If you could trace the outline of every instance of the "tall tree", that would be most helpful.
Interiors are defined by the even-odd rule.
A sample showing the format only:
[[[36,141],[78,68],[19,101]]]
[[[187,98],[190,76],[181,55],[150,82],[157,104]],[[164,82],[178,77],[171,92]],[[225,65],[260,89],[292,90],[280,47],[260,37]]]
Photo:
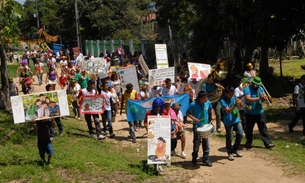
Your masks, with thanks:
[[[17,45],[17,40],[19,37],[19,31],[18,27],[17,22],[20,17],[19,13],[21,8],[20,4],[18,3],[14,0],[4,0],[0,1],[0,49],[1,67],[0,72],[1,70],[1,79],[2,87],[0,90],[0,109],[4,109],[10,112],[11,110],[10,98],[9,93],[9,87],[7,70],[6,55],[6,51],[5,51],[8,47],[8,45],[12,43],[16,43]]]

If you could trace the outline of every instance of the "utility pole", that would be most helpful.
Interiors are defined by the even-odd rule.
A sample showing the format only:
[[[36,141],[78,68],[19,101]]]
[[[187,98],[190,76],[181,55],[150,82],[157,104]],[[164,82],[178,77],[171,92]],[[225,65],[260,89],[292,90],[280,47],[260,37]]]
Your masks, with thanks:
[[[79,14],[77,0],[75,0],[75,12],[76,26],[77,40],[77,45],[81,50],[81,37],[79,27]]]
[[[36,13],[37,25],[37,29],[38,31],[40,27],[39,20],[38,6],[37,0],[35,0]]]

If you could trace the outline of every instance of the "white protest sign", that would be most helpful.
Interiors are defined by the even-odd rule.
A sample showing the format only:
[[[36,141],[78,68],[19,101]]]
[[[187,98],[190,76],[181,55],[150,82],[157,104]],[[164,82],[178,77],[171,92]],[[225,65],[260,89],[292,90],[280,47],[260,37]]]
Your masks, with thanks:
[[[209,64],[195,63],[188,62],[188,66],[191,79],[192,78],[196,78],[198,80],[205,79],[209,75],[211,70],[211,66]]]
[[[51,101],[55,101],[56,105],[60,106],[59,107],[59,112],[60,110],[59,116],[67,116],[70,114],[69,109],[66,92],[65,90],[58,90],[56,91],[45,92],[30,94],[25,95],[13,96],[11,98],[12,107],[14,122],[15,124],[22,123],[27,121],[31,121],[33,119],[38,120],[40,119],[36,117],[36,112],[39,108],[40,107],[39,103],[36,103],[37,99],[44,100],[47,96],[50,100]],[[51,118],[52,115],[48,116]],[[43,94],[43,96],[39,95]]]
[[[167,49],[166,44],[155,44],[155,48],[156,62],[158,70],[160,68],[167,68],[168,66],[168,62]]]
[[[126,90],[126,86],[129,82],[130,83],[133,85],[133,89],[137,91],[138,92],[139,92],[139,88],[138,84],[137,73],[135,66],[129,66],[127,67],[121,67],[120,70],[120,78],[122,85],[123,90]]]
[[[165,80],[166,78],[170,78],[173,83],[175,82],[175,68],[173,67],[169,67],[167,68],[155,69],[149,70],[149,86],[160,85],[165,84]]]
[[[171,120],[169,116],[148,116],[148,133],[147,160],[147,164],[166,164],[170,162],[171,160]]]
[[[141,54],[138,60],[139,60],[139,64],[140,64],[146,76],[148,74],[149,70],[149,69],[142,55],[143,54]]]

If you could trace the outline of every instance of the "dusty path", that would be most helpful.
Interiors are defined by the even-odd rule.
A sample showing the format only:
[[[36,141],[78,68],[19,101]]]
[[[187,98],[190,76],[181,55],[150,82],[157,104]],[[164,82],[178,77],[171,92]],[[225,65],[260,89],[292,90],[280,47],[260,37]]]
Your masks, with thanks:
[[[185,159],[178,157],[173,157],[172,161],[172,165],[169,169],[164,166],[165,171],[161,173],[161,176],[165,177],[168,182],[203,182],[248,182],[246,183],[256,182],[263,183],[261,182],[288,183],[286,182],[303,183],[305,178],[300,175],[288,177],[284,174],[289,168],[289,166],[282,164],[273,157],[257,150],[257,148],[249,149],[242,149],[241,152],[245,155],[241,158],[236,157],[234,161],[230,161],[227,159],[227,155],[225,147],[225,141],[218,139],[213,135],[210,139],[211,149],[210,158],[213,164],[212,167],[201,166],[201,161],[198,161],[200,166],[193,167],[191,162],[192,142],[192,138],[191,125],[188,125],[186,132],[187,140],[186,152],[187,156]],[[116,121],[113,125],[116,134],[116,138],[126,138],[126,140],[120,141],[113,139],[106,139],[114,142],[115,143],[124,143],[121,145],[128,145],[137,148],[142,144],[145,144],[146,140],[145,138],[138,138],[138,143],[134,144],[127,140],[128,132],[128,123],[121,118],[127,118],[124,116],[122,117],[118,115]],[[286,123],[273,123],[268,125],[269,133],[273,135],[277,133],[285,133],[289,135],[286,131]],[[37,76],[33,86],[34,92],[45,92],[45,84],[38,86]],[[136,136],[141,137],[145,132],[144,128],[140,132],[136,132]],[[180,155],[180,141],[177,146],[176,152]],[[300,131],[301,127],[299,123],[296,129]],[[276,151],[278,147],[276,147],[270,151]],[[20,88],[17,78],[14,78]],[[201,150],[198,155],[202,154]],[[60,89],[58,85],[56,89]],[[263,148],[263,143],[260,144]],[[256,130],[255,133],[259,133]]]

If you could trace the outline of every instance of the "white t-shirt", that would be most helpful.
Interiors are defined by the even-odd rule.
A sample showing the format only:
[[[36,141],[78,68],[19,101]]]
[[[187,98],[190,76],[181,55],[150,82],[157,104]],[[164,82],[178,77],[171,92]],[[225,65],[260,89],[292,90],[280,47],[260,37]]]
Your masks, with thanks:
[[[197,83],[193,83],[191,80],[190,82],[187,82],[191,85],[194,95],[194,100],[197,96],[199,91],[198,92],[198,87],[200,82],[198,81],[195,82]]]
[[[108,91],[106,92],[102,90],[101,93],[101,94],[105,96],[104,101],[104,109],[108,111],[111,111],[111,105],[110,101],[112,96],[112,93]]]
[[[85,88],[81,90],[82,97],[83,96],[92,96],[96,94],[96,92],[93,88],[91,91],[89,91]]]
[[[149,94],[151,98],[156,97],[157,93],[159,96],[161,93],[162,88],[161,87],[157,87],[157,89],[151,88],[151,89],[149,93]]]
[[[247,77],[250,82],[251,82],[254,77],[256,76],[256,72],[253,70],[249,72],[247,71],[244,72],[244,76]]]
[[[300,82],[299,84],[295,86],[294,90],[294,94],[295,94],[299,95],[297,96],[297,100],[299,108],[303,108],[305,107],[304,96],[305,89],[305,85],[302,85]]]
[[[244,96],[244,94],[243,89],[239,86],[240,87],[236,87],[234,93],[234,95],[238,98],[242,96]],[[245,103],[245,97],[243,97],[241,101],[244,103]],[[244,110],[244,108],[240,108],[239,110]]]
[[[73,88],[70,84],[72,90],[74,90],[74,93],[72,93],[73,100],[75,101],[76,100],[78,95],[79,95],[79,92],[81,88],[79,84],[77,82]]]
[[[162,96],[171,96],[176,94],[177,92],[177,90],[175,86],[171,85],[172,86],[168,89],[165,85],[162,89],[162,93],[161,91]]]
[[[67,60],[60,60],[60,64],[63,68],[65,68],[63,67],[68,68],[68,64]]]

